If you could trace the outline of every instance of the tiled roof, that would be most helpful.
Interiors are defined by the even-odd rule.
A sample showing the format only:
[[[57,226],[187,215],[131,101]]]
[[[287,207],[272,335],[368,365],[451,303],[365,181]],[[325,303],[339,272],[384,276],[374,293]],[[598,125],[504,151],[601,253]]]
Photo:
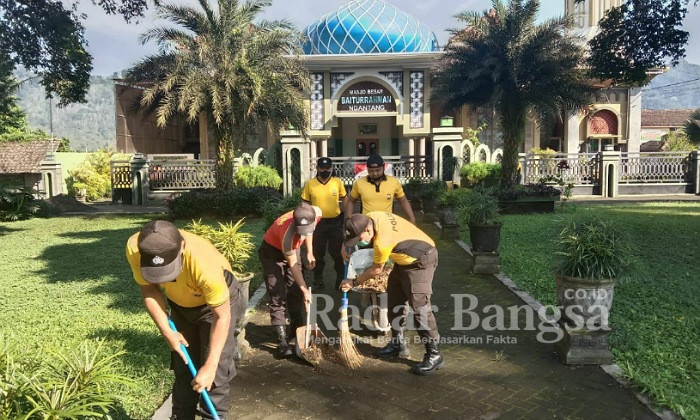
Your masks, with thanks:
[[[670,110],[642,110],[641,121],[641,127],[683,127],[689,118],[693,111],[689,109],[674,109]]]
[[[33,141],[20,143],[16,142],[6,142],[0,143],[0,174],[41,173],[39,164],[43,160],[50,149],[50,141]],[[58,142],[54,142],[54,149],[58,146]]]

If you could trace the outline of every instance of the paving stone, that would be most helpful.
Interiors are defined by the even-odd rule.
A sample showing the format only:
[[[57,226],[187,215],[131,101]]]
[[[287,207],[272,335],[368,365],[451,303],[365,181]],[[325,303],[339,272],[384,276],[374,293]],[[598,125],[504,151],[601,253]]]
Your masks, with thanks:
[[[569,367],[558,362],[553,345],[539,343],[536,339],[537,331],[484,331],[480,327],[473,331],[450,330],[454,320],[454,299],[450,294],[472,294],[478,298],[477,314],[487,305],[520,306],[524,303],[493,277],[468,274],[465,253],[453,241],[437,239],[440,259],[434,282],[433,304],[439,307],[436,317],[443,337],[462,337],[513,336],[518,344],[496,344],[484,342],[477,344],[451,344],[441,346],[447,365],[433,376],[419,377],[409,373],[410,367],[422,358],[424,348],[411,342],[411,360],[396,359],[384,360],[366,357],[363,366],[353,371],[326,361],[317,369],[295,359],[279,360],[274,359],[275,343],[265,304],[253,313],[246,330],[251,349],[232,384],[232,407],[229,418],[242,419],[359,419],[453,418],[512,419],[576,418],[597,420],[612,418],[651,419],[656,417],[626,389],[618,386],[599,366]],[[384,345],[366,331],[360,331],[359,336],[368,341],[358,347],[367,354]],[[439,238],[439,231],[429,225],[421,225],[434,238]],[[359,305],[359,296],[351,294],[350,305]],[[329,279],[333,277],[331,259],[326,264]],[[331,321],[337,322],[337,311],[331,311]],[[336,337],[338,332],[328,331],[327,336]]]

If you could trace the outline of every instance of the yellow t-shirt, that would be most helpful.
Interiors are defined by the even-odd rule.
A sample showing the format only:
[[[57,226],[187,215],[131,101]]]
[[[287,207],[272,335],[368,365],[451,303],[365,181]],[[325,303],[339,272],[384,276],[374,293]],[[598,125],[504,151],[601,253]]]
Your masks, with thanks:
[[[216,307],[225,303],[230,295],[224,276],[224,270],[232,271],[231,265],[225,257],[207,240],[191,233],[179,230],[185,241],[182,271],[175,281],[166,283],[160,284],[168,299],[183,307],[196,307],[206,304],[212,307]],[[129,238],[126,247],[126,255],[137,285],[150,285],[142,276],[140,269],[140,253],[137,246],[138,232]]]
[[[384,264],[390,258],[395,263],[399,265],[409,265],[413,263],[435,247],[435,243],[430,237],[417,227],[408,221],[394,214],[387,212],[371,212],[366,215],[374,222],[375,235],[373,239],[374,256],[373,261],[376,264]]]
[[[358,180],[354,183],[350,195],[355,200],[362,199],[362,213],[367,215],[369,213],[375,211],[393,212],[393,202],[394,198],[401,198],[405,196],[403,189],[398,179],[392,176],[387,176],[377,185],[371,182],[368,177],[364,177]]]
[[[320,207],[322,211],[322,218],[334,218],[340,215],[341,211],[338,201],[346,196],[346,190],[341,180],[336,177],[332,177],[325,183],[320,182],[317,177],[308,181],[305,185],[301,195],[301,199],[311,203],[311,205]]]

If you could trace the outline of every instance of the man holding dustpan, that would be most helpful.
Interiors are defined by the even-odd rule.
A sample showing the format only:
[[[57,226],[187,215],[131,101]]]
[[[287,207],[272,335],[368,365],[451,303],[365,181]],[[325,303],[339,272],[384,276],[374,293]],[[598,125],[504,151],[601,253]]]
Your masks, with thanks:
[[[439,335],[435,318],[431,307],[432,281],[438,262],[438,253],[433,240],[426,234],[412,223],[391,213],[378,211],[350,216],[345,223],[346,240],[344,245],[348,247],[373,245],[374,254],[373,265],[355,279],[344,279],[340,288],[345,291],[379,275],[390,257],[394,263],[394,268],[389,276],[387,288],[389,312],[389,320],[392,331],[392,338],[389,344],[377,352],[378,357],[403,356],[408,355],[407,344],[404,335],[405,322],[403,309],[407,300],[414,313],[414,319],[418,328],[418,333],[426,349],[423,361],[412,368],[412,372],[419,375],[428,375],[443,367],[444,361],[438,347]]]
[[[302,273],[299,253],[302,243],[306,243],[308,268],[313,269],[315,265],[315,261],[313,253],[312,236],[314,230],[322,215],[321,208],[303,203],[293,210],[280,216],[265,233],[263,241],[258,251],[259,258],[263,268],[264,278],[270,299],[269,307],[271,322],[278,339],[277,351],[279,358],[285,358],[293,355],[287,332],[286,310],[288,310],[291,322],[292,336],[298,327],[304,325],[303,317],[304,303],[311,303],[311,293],[307,287]]]

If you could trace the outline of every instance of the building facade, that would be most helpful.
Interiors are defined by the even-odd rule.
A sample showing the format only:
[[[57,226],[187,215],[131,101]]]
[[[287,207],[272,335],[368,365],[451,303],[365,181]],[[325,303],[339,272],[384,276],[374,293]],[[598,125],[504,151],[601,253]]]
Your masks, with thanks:
[[[450,117],[454,126],[463,128],[461,136],[466,137],[470,129],[479,129],[478,139],[493,151],[502,146],[496,116],[491,109],[464,109],[449,115],[430,101],[432,68],[442,53],[434,33],[416,18],[384,0],[353,0],[313,22],[305,29],[302,60],[309,71],[313,84],[306,100],[309,117],[308,156],[361,157],[375,153],[392,156],[412,156],[430,158],[433,151],[431,142],[444,117]],[[545,132],[532,121],[528,124],[523,152],[536,148],[549,148],[566,153],[599,152],[608,144],[621,151],[639,152],[641,138],[641,88],[602,86],[593,97],[590,111],[579,113],[567,113],[551,131]],[[213,143],[202,118],[197,126],[189,126],[181,121],[175,121],[165,130],[158,131],[147,117],[130,115],[125,110],[139,88],[117,85],[117,126],[118,150],[126,152],[157,153],[192,153],[201,158],[214,158]],[[609,8],[620,4],[622,0],[589,0],[576,4],[571,0],[566,0],[566,13],[576,16],[575,33],[589,39],[596,33],[598,22]],[[260,135],[250,143],[252,148],[272,146],[279,138],[276,134],[262,128]]]

